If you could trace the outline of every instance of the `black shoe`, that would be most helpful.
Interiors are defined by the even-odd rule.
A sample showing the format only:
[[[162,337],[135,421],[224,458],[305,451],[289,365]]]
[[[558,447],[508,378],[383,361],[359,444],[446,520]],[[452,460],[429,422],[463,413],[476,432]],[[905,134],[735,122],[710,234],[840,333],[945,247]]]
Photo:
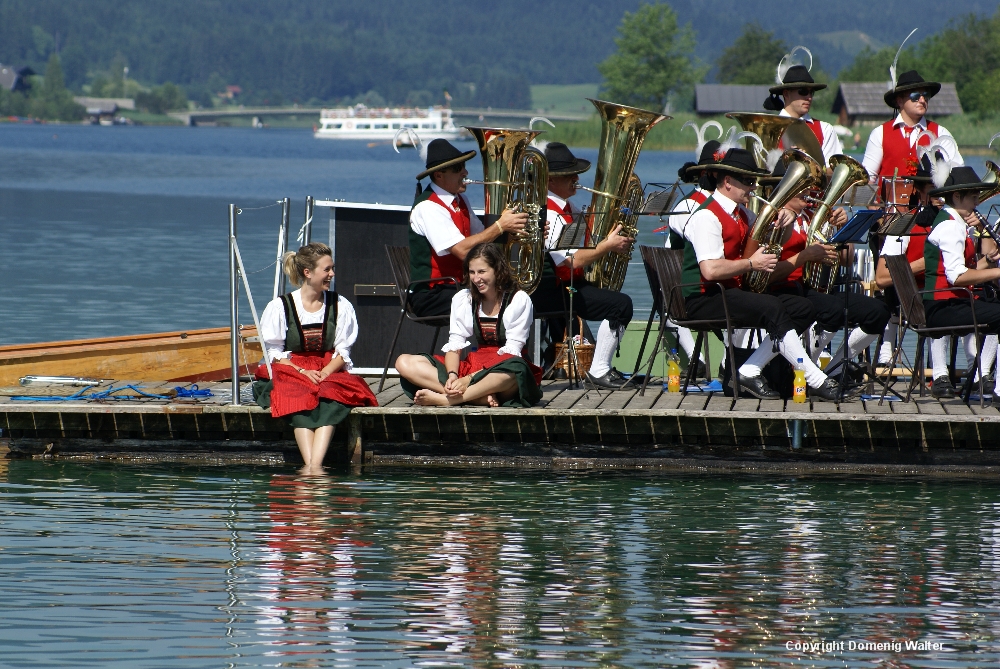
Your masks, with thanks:
[[[781,398],[780,394],[769,387],[762,376],[748,377],[739,374],[740,393],[745,393],[762,400],[772,400]],[[730,379],[729,387],[734,387],[733,381]]]
[[[598,387],[613,390],[617,390],[623,387],[628,382],[619,375],[615,376],[615,370],[611,369],[605,374],[599,377],[594,376],[587,371],[586,377],[589,382]]]
[[[620,387],[633,384],[636,382],[637,378],[638,377],[634,376],[627,378],[619,371],[616,368],[612,367],[607,374],[611,376],[613,381],[617,382]],[[641,379],[638,380],[641,384]]]
[[[858,384],[864,383],[867,373],[867,367],[856,362],[848,360],[846,373],[844,376],[849,383]],[[824,373],[830,378],[836,379],[839,382],[844,371],[843,366],[844,362],[839,362],[833,367],[828,366]]]
[[[704,361],[700,360],[699,359],[697,368],[695,373],[692,378],[696,379],[705,378],[707,370]],[[690,362],[688,366],[684,371],[685,379],[690,370]]]
[[[1000,395],[998,395],[994,392],[991,393],[992,405],[995,407],[1000,407]]]
[[[840,400],[841,390],[837,381],[832,378],[827,378],[819,388],[808,388],[810,398],[822,401],[833,401],[835,402]]]
[[[950,399],[956,396],[955,391],[948,377],[946,376],[941,376],[934,379],[932,385],[931,393],[934,398],[941,399]]]
[[[569,378],[568,374],[566,370],[560,367],[556,367],[551,370],[549,374],[549,378],[556,380],[565,380]]]

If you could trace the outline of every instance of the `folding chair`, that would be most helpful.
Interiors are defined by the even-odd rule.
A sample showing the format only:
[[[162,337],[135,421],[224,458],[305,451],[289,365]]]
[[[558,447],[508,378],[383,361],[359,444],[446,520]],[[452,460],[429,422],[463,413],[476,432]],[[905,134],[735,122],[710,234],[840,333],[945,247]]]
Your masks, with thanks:
[[[457,285],[457,280],[452,277],[441,277],[430,279],[414,281],[410,281],[410,250],[408,246],[395,246],[385,245],[401,305],[400,315],[392,342],[388,353],[379,385],[378,392],[382,391],[387,374],[404,320],[408,319],[413,322],[436,328],[430,351],[434,351],[441,328],[450,326],[450,314],[439,316],[419,317],[413,312],[410,302],[414,287],[433,283],[451,283]]]

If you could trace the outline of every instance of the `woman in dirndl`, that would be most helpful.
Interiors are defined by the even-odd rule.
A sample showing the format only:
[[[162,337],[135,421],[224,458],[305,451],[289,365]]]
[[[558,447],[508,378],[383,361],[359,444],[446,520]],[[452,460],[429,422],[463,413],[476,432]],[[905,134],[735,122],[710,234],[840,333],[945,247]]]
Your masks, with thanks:
[[[324,243],[311,243],[283,256],[283,269],[290,282],[301,288],[270,301],[261,317],[261,341],[271,365],[273,379],[269,379],[267,366],[262,362],[257,369],[258,383],[254,383],[254,398],[260,407],[271,410],[272,416],[286,418],[292,425],[296,442],[305,464],[302,473],[319,473],[336,425],[344,421],[352,407],[377,406],[376,398],[364,380],[349,373],[352,366],[350,351],[357,338],[358,326],[354,309],[349,301],[329,290],[334,271],[331,249]]]
[[[533,318],[533,310],[529,295],[517,289],[500,247],[487,242],[473,247],[464,260],[463,290],[456,293],[451,305],[449,342],[441,349],[445,356],[417,355],[401,355],[396,362],[404,392],[419,406],[453,406],[467,403],[484,406],[529,407],[541,399],[540,383],[543,370],[522,358],[522,350],[528,338]],[[471,345],[470,339],[478,346],[462,359],[462,352]]]

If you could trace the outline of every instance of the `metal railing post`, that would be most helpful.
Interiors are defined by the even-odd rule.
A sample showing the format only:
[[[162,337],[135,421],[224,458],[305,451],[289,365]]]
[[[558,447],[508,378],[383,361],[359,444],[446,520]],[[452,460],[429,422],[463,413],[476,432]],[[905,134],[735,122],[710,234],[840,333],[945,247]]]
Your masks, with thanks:
[[[302,243],[304,245],[311,243],[311,235],[312,221],[314,213],[315,201],[312,196],[307,196],[305,203],[305,215],[303,228]]]
[[[237,407],[240,403],[239,367],[238,292],[238,284],[239,280],[236,255],[237,208],[236,204],[229,204],[229,273],[230,283],[229,290],[230,294],[231,362],[231,387],[232,397],[231,404]]]
[[[278,238],[274,284],[272,299],[276,299],[280,295],[284,294],[286,287],[285,278],[282,267],[282,257],[287,250],[288,244],[288,229],[290,217],[290,199],[285,197],[282,201],[282,215]]]

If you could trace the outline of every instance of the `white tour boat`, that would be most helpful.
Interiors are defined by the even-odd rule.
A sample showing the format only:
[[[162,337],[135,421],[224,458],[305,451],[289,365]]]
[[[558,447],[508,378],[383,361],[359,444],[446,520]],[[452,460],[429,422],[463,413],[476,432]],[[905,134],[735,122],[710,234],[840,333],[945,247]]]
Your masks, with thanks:
[[[451,109],[439,106],[423,108],[372,108],[359,104],[352,107],[321,110],[320,126],[313,131],[316,138],[335,139],[392,140],[402,128],[411,128],[424,143],[436,138],[456,140],[468,135],[465,130],[454,125]],[[400,135],[400,143],[406,143],[406,132]]]

